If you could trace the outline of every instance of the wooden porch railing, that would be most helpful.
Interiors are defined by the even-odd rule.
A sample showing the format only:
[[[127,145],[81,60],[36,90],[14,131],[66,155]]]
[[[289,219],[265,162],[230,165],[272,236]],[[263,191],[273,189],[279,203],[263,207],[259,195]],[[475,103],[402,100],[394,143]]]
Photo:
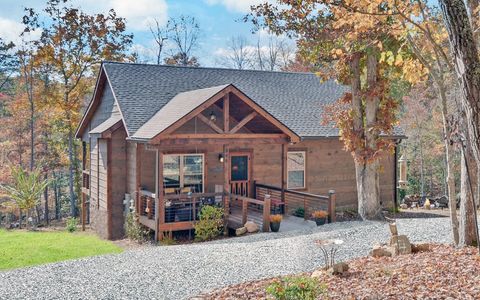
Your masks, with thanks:
[[[248,196],[250,187],[249,181],[234,181],[230,183],[230,190],[232,194],[234,194],[244,196]]]
[[[283,206],[283,213],[290,215],[293,215],[298,208],[303,208],[304,212],[304,219],[307,220],[315,210],[324,210],[328,212],[329,216],[328,218],[329,222],[335,222],[335,208],[336,196],[334,190],[330,190],[328,196],[312,194],[293,190],[285,189],[282,200],[282,189],[278,187],[256,183],[254,182],[254,194],[257,199],[265,199],[265,195],[269,195],[273,205],[281,207]]]
[[[245,224],[247,222],[248,212],[249,206],[251,209],[251,205],[262,206],[262,232],[268,232],[270,227],[271,202],[270,199],[259,200],[235,194],[231,194],[230,198],[233,204],[236,200],[237,201],[241,202],[242,214],[242,224]]]

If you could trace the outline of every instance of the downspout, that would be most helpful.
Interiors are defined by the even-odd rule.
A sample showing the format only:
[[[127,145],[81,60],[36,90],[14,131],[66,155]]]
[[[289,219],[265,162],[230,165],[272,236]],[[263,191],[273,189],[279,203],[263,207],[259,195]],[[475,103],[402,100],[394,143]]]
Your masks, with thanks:
[[[159,225],[159,175],[159,153],[158,149],[155,149],[155,198],[154,196],[155,201],[154,205],[155,205],[155,241],[156,243],[159,239],[158,233]]]

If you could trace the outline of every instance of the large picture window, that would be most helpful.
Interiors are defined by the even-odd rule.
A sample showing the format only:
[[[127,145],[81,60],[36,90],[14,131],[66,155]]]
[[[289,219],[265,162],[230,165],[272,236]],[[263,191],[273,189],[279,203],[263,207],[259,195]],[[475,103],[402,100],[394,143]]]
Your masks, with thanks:
[[[306,158],[306,151],[289,151],[287,154],[287,170],[288,174],[287,179],[287,188],[292,189],[300,189],[306,187],[305,180]]]
[[[177,193],[186,193],[190,192],[195,193],[203,193],[204,189],[204,154],[177,154],[169,155],[163,155],[163,167],[164,187],[166,191],[174,191]]]

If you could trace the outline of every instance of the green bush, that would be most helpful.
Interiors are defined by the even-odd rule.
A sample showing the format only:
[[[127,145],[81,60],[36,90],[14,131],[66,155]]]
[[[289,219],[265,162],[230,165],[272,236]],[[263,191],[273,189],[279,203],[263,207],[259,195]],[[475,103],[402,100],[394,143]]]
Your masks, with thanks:
[[[199,221],[194,225],[195,233],[195,240],[200,241],[205,241],[210,240],[222,234],[224,223],[224,212],[223,208],[207,205],[202,207],[199,217]]]
[[[305,215],[305,211],[303,207],[297,207],[293,213],[294,216],[301,217],[303,218]]]
[[[148,231],[144,229],[140,223],[138,221],[135,213],[130,211],[127,215],[124,227],[125,227],[125,233],[126,237],[132,240],[139,242],[143,242],[147,240],[148,232]]]
[[[72,233],[76,231],[77,230],[78,220],[77,218],[71,217],[66,219],[66,227],[67,231]]]
[[[325,285],[320,284],[318,280],[314,278],[303,276],[297,277],[288,277],[278,280],[271,284],[267,287],[266,292],[277,300],[313,300],[326,293],[326,289]]]

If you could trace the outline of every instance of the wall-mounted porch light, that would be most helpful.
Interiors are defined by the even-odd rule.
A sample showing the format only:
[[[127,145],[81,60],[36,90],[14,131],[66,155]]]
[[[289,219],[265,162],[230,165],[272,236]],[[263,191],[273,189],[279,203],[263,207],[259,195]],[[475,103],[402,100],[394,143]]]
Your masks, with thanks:
[[[216,118],[217,120],[215,113],[212,111],[210,114],[210,121],[215,122],[216,122]]]
[[[224,162],[224,158],[223,154],[219,154],[218,158],[220,163],[223,163]]]

